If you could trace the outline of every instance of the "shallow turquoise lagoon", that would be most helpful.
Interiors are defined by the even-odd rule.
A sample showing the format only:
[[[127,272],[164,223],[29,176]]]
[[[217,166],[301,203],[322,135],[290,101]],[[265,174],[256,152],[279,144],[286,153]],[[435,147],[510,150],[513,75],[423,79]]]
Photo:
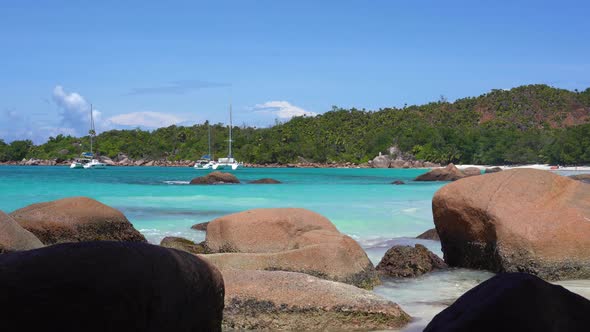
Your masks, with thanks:
[[[365,247],[389,239],[407,236],[415,236],[425,230],[433,227],[430,203],[434,193],[443,184],[411,182],[411,180],[427,170],[405,169],[295,169],[290,168],[272,169],[246,168],[233,172],[244,183],[239,185],[189,186],[188,181],[207,172],[190,168],[133,167],[126,168],[116,167],[100,170],[70,169],[66,167],[22,167],[0,166],[0,210],[8,212],[33,203],[72,196],[88,196],[121,210],[138,229],[152,242],[157,243],[166,235],[178,235],[198,240],[204,237],[203,233],[191,230],[189,226],[226,214],[254,208],[273,207],[303,207],[327,216],[340,230],[356,239]],[[272,177],[284,183],[277,185],[253,185],[246,182],[264,177]],[[393,180],[404,180],[406,185],[391,185]]]

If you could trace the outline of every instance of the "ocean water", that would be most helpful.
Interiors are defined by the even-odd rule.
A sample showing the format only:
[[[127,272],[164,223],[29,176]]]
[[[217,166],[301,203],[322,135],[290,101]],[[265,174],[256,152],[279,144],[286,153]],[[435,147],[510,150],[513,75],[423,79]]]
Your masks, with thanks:
[[[234,172],[244,184],[236,185],[196,186],[187,185],[190,180],[207,172],[190,168],[130,167],[115,167],[102,170],[72,170],[66,167],[32,167],[0,166],[0,210],[8,212],[33,203],[73,196],[88,196],[121,210],[138,229],[153,243],[158,243],[164,236],[175,235],[197,240],[203,239],[203,233],[189,229],[193,224],[210,220],[222,215],[254,208],[271,207],[300,207],[310,209],[326,216],[343,232],[351,236],[361,243],[367,245],[404,236],[415,236],[425,230],[433,227],[430,206],[431,196],[442,184],[413,182],[409,181],[425,170],[353,169],[304,169],[286,168],[276,169],[244,168]],[[269,176],[284,183],[279,185],[253,185],[246,182]],[[407,181],[406,185],[390,185],[393,180]]]
[[[377,264],[387,249],[396,244],[423,244],[442,257],[440,242],[413,238],[433,226],[431,200],[435,192],[446,183],[412,182],[413,178],[427,171],[422,169],[312,169],[282,168],[278,169],[246,168],[233,172],[244,184],[207,186],[190,186],[188,181],[209,172],[190,168],[131,167],[114,167],[101,170],[72,170],[66,167],[34,167],[0,166],[0,210],[9,212],[33,203],[74,196],[88,196],[121,210],[134,225],[151,243],[158,244],[164,236],[179,236],[198,241],[204,240],[205,232],[190,230],[191,225],[211,220],[222,215],[254,208],[277,207],[299,207],[312,210],[329,218],[340,231],[353,237],[365,250],[372,261]],[[376,288],[375,292],[401,305],[415,320],[406,330],[421,330],[433,317],[467,290],[490,277],[491,273],[462,269],[453,269],[406,280],[391,279]],[[590,281],[566,282],[562,285],[585,296],[590,296]],[[269,176],[284,183],[276,185],[254,185],[247,182]],[[393,180],[403,180],[405,185],[391,185]]]

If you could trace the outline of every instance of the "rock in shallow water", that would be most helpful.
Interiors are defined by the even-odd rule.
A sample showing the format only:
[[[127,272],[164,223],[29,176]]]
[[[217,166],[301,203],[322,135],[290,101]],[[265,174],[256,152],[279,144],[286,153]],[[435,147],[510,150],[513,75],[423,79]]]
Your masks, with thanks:
[[[495,173],[503,171],[502,170],[502,168],[498,167],[493,167],[491,168],[486,168],[485,170],[485,174]]]
[[[382,275],[390,277],[415,277],[434,270],[439,269],[447,268],[447,266],[441,258],[431,252],[423,245],[417,244],[413,247],[409,246],[394,246],[388,250],[376,268]]]
[[[430,229],[421,234],[416,237],[418,239],[424,239],[431,240],[440,241],[440,239],[438,233],[435,228],[431,229]]]
[[[277,180],[270,178],[261,178],[263,179],[254,180],[249,182],[249,183],[254,184],[280,184],[281,182]]]
[[[215,184],[239,184],[240,182],[237,177],[230,173],[226,173],[215,171],[204,176],[195,178],[190,181],[191,186],[192,185]]]
[[[223,278],[216,268],[193,255],[179,251],[142,243],[98,241],[90,242],[61,244],[40,249],[0,255],[0,315],[3,327],[8,331],[41,331],[46,330],[77,331],[221,331],[221,325],[224,296]]]
[[[580,181],[584,183],[590,184],[590,174],[580,174],[576,175],[571,175],[570,178],[575,180]]]
[[[207,231],[207,229],[209,222],[203,222],[201,223],[196,224],[192,226],[191,225],[191,229],[202,231]]]
[[[441,242],[445,260],[451,266],[485,269],[497,272],[528,272],[549,280],[564,279],[590,279],[590,192],[587,185],[550,172],[531,169],[515,169],[487,175],[469,178],[444,186],[433,197],[433,216]]]
[[[237,268],[248,270],[277,270],[301,272],[327,279],[348,283],[369,289],[380,282],[374,267],[361,247],[351,238],[340,233],[328,219],[312,211],[294,208],[276,208],[274,209],[255,209],[218,218],[210,222],[207,228],[206,245],[214,254],[205,257],[221,269]]]
[[[40,248],[44,246],[39,239],[34,235],[20,226],[13,218],[1,211],[0,212],[0,254],[5,252],[20,251]]]
[[[550,284],[532,275],[521,273],[502,273],[486,281],[465,293],[452,305],[437,315],[426,328],[424,332],[457,331],[568,331],[587,331],[590,324],[590,301],[559,286]]]
[[[482,174],[480,169],[476,167],[468,167],[460,171],[467,177],[468,176],[477,176]]]
[[[121,241],[146,242],[144,236],[140,234],[120,211],[87,197],[73,197],[48,202],[33,204],[17,210],[10,214],[21,226],[37,236],[45,244],[51,244],[69,242],[94,241]]]
[[[396,304],[380,297],[372,292],[349,285],[321,279],[301,273],[277,271],[258,271],[224,270],[223,275],[226,287],[225,305],[223,327],[234,329],[307,331],[383,330],[396,329],[406,325],[411,318]]]
[[[466,175],[458,169],[455,165],[451,163],[444,168],[440,168],[434,169],[426,173],[416,177],[415,181],[455,181],[466,177]]]

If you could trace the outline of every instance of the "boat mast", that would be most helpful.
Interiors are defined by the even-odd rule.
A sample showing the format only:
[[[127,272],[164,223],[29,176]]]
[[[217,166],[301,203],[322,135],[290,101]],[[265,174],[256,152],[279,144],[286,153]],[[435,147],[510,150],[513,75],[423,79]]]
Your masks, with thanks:
[[[93,149],[93,143],[94,129],[93,112],[92,108],[92,104],[90,104],[90,120],[91,128],[89,132],[90,140],[90,152],[92,156],[92,158],[94,158]]]
[[[208,125],[208,153],[209,159],[213,160],[213,156],[211,154],[211,128],[209,123]]]
[[[230,117],[229,134],[229,153],[228,157],[231,158],[232,158],[232,109],[231,100],[230,102],[229,109],[230,113]]]

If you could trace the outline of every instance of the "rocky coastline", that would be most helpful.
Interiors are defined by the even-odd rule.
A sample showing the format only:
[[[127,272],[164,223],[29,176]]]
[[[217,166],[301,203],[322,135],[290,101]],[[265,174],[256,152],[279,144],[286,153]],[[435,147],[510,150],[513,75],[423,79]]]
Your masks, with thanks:
[[[388,154],[384,155],[380,155],[369,161],[364,163],[342,162],[331,161],[322,163],[309,161],[304,158],[299,157],[297,162],[289,163],[268,163],[264,164],[250,163],[244,163],[243,166],[250,168],[432,168],[441,167],[440,164],[416,159],[413,155],[405,153],[401,153],[397,147],[391,147]],[[180,167],[192,167],[197,163],[193,160],[175,160],[159,159],[155,160],[146,158],[142,159],[133,159],[120,152],[115,158],[111,158],[104,156],[100,156],[99,160],[109,166],[116,166],[129,167],[133,166]],[[75,159],[52,159],[48,160],[31,158],[18,161],[14,161],[0,162],[0,165],[27,166],[69,166]]]
[[[250,168],[423,168],[440,167],[440,164],[421,161],[408,161],[401,163],[396,162],[386,167],[381,167],[371,161],[364,163],[340,162],[318,163],[314,162],[282,163],[269,163],[265,164],[249,163],[244,163],[243,166]],[[101,157],[100,161],[105,163],[109,166],[116,167],[135,167],[139,166],[148,167],[192,167],[196,164],[194,160],[177,160],[179,161],[141,159],[137,160],[125,159],[119,161],[105,157]],[[39,159],[24,159],[20,161],[14,161],[0,162],[0,165],[11,166],[69,166],[74,160],[67,160],[53,159],[49,160]]]
[[[193,229],[206,233],[205,242],[195,243],[182,238],[166,237],[159,246],[149,244],[120,211],[89,198],[74,197],[30,205],[9,213],[0,213],[0,270],[10,272],[0,274],[0,291],[7,295],[8,303],[28,303],[29,279],[40,274],[54,283],[30,290],[57,309],[60,296],[86,291],[85,280],[99,277],[101,293],[84,293],[84,302],[103,317],[110,317],[104,301],[141,308],[150,307],[150,317],[142,316],[142,310],[132,313],[133,321],[148,329],[161,326],[171,318],[169,308],[176,308],[177,303],[190,303],[181,309],[194,313],[189,320],[176,322],[179,330],[186,326],[209,326],[208,330],[310,330],[322,325],[322,330],[387,330],[403,328],[413,320],[403,307],[370,290],[387,278],[413,278],[439,270],[460,267],[492,271],[499,274],[469,291],[435,317],[427,327],[428,331],[467,330],[505,330],[515,326],[540,330],[578,330],[590,324],[590,317],[582,314],[590,308],[589,300],[547,281],[590,278],[589,240],[590,188],[586,183],[544,171],[529,169],[510,170],[489,174],[458,172],[452,165],[445,171],[460,177],[439,190],[433,198],[434,229],[420,236],[440,239],[445,261],[422,246],[391,246],[376,268],[356,241],[339,231],[329,219],[312,211],[299,208],[253,209],[223,216],[206,223],[195,225]],[[35,304],[15,316],[34,315],[44,309]],[[59,322],[59,317],[48,309],[45,322]],[[111,291],[109,280],[123,280],[118,288]],[[150,294],[166,301],[162,308],[153,302]],[[186,296],[204,293],[194,303]],[[76,310],[74,298],[68,310]],[[91,319],[81,313],[76,319]],[[535,318],[549,317],[540,324]],[[551,304],[552,311],[545,313],[547,304]],[[95,260],[103,263],[89,266]]]
[[[140,166],[145,167],[192,167],[196,164],[194,160],[180,160],[176,161],[164,160],[159,160],[141,159],[139,160],[125,159],[117,161],[106,157],[101,157],[100,161],[107,164],[107,166],[118,167],[136,167]],[[363,163],[359,164],[350,162],[338,162],[324,163],[305,162],[301,163],[290,163],[286,164],[276,163],[261,164],[251,163],[244,163],[243,166],[250,168],[371,168],[370,163]],[[64,160],[54,159],[50,160],[36,159],[24,159],[21,161],[14,161],[0,162],[0,165],[11,166],[69,166],[75,160]]]

